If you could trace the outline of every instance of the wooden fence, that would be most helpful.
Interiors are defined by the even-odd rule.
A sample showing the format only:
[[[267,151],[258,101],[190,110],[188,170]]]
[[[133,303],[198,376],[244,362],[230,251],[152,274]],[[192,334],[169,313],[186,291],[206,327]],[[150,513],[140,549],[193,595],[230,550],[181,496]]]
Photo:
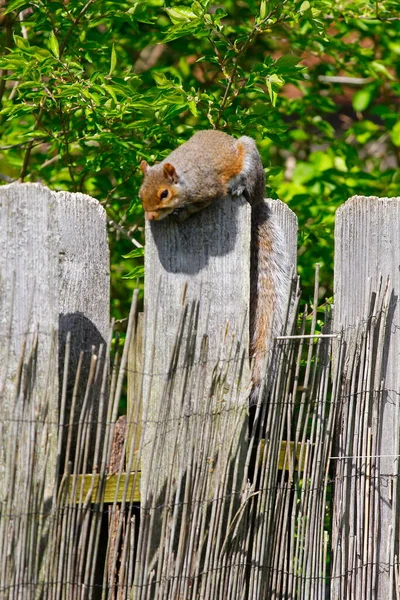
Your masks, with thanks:
[[[400,289],[400,200],[354,197],[338,210],[335,239],[335,310],[326,310],[322,329],[317,325],[318,279],[312,307],[302,306],[296,279],[291,284],[290,316],[285,333],[271,344],[265,357],[265,397],[249,416],[248,308],[250,291],[250,210],[245,200],[225,200],[179,225],[166,221],[146,226],[145,319],[138,315],[135,293],[124,344],[118,342],[109,323],[109,264],[104,211],[96,201],[80,194],[54,193],[36,184],[0,186],[0,598],[6,598],[225,599],[396,599],[400,596],[398,492],[400,357],[398,296]],[[291,263],[296,263],[297,224],[294,214],[279,201],[270,201],[271,216],[285,231]],[[117,417],[126,379],[128,415]]]

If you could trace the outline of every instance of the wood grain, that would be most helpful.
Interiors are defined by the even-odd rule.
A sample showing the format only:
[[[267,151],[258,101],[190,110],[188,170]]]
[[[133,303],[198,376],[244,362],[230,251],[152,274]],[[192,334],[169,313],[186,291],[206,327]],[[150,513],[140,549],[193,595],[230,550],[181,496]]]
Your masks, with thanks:
[[[334,561],[332,596],[335,600],[358,597],[366,600],[396,598],[399,549],[399,512],[397,503],[399,440],[400,380],[400,313],[398,300],[400,293],[400,198],[383,198],[354,196],[337,211],[335,234],[335,296],[334,317],[335,327],[346,347],[346,370],[342,384],[341,417],[339,421],[336,445],[338,482],[334,502],[334,529],[333,533]]]

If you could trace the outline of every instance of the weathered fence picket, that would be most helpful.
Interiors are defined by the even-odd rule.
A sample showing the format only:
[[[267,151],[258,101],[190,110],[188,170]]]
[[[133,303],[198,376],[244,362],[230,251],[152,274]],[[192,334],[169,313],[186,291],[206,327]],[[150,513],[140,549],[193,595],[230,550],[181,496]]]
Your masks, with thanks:
[[[108,336],[109,322],[109,259],[105,212],[96,200],[80,194],[54,193],[38,184],[13,184],[0,187],[0,440],[0,507],[1,517],[0,554],[2,558],[2,582],[4,586],[11,564],[18,563],[13,578],[9,572],[10,587],[5,597],[12,597],[13,581],[21,587],[19,597],[28,598],[43,589],[45,575],[41,565],[51,558],[51,550],[43,544],[49,534],[50,518],[59,474],[64,468],[67,433],[59,424],[68,420],[69,411],[62,415],[67,390],[63,388],[63,366],[65,345],[69,331],[69,369],[74,373],[81,355],[81,380],[76,391],[76,407],[83,405],[93,346],[97,350]],[[86,397],[86,409],[98,420],[96,385]],[[78,424],[72,421],[70,461],[76,459],[72,441],[77,437]],[[42,563],[32,560],[36,551],[42,556]],[[74,383],[74,375],[67,381],[70,393]],[[42,577],[38,580],[38,569],[42,569]],[[93,459],[93,444],[88,455]],[[37,582],[36,592],[31,584]]]
[[[229,493],[216,487],[219,479],[232,478],[236,485],[229,492],[236,502],[229,509],[234,514],[238,510],[247,452],[248,426],[247,402],[250,380],[248,354],[249,340],[250,256],[251,221],[249,204],[243,199],[233,201],[229,197],[183,223],[176,224],[168,220],[146,224],[146,256],[144,382],[144,430],[141,489],[142,518],[157,519],[165,512],[163,506],[184,502],[185,482],[188,490],[193,472],[201,461],[201,445],[194,440],[199,415],[208,415],[213,420],[221,420],[221,427],[214,445],[215,456],[210,456],[210,472],[215,472],[206,486],[217,505],[229,507],[229,498],[224,503],[223,494]],[[271,217],[284,229],[288,254],[295,270],[297,250],[297,218],[281,201],[270,201]],[[141,586],[162,560],[156,550],[164,547],[162,528],[153,528],[153,539],[147,541],[152,547],[152,558],[146,574],[142,573]],[[173,379],[175,392],[167,394],[172,403],[166,407],[166,390]],[[155,454],[159,456],[157,473],[151,467]],[[182,420],[187,421],[187,431],[181,431]],[[225,410],[229,412],[229,418],[220,415]],[[176,347],[177,331],[179,340],[179,353]]]
[[[84,353],[82,363],[82,381],[77,401],[82,403],[92,348],[98,348],[108,338],[109,320],[109,258],[105,212],[97,201],[81,194],[55,193],[38,184],[12,184],[0,187],[0,280],[1,284],[0,305],[0,379],[3,444],[7,445],[7,429],[17,415],[16,411],[19,401],[9,390],[16,377],[22,378],[19,393],[24,395],[24,374],[20,360],[22,351],[31,352],[30,367],[35,370],[35,397],[31,399],[32,417],[43,419],[48,429],[47,452],[38,452],[38,457],[46,457],[50,479],[48,486],[53,487],[58,450],[59,393],[62,383],[58,377],[61,372],[67,333],[71,333],[70,369],[75,372],[81,351]],[[23,470],[30,467],[26,460],[29,441],[21,430],[19,438],[21,462],[18,467]],[[0,458],[0,499],[5,497],[6,491],[1,483],[4,476],[4,459]]]
[[[154,431],[148,423],[144,433],[145,447],[142,457],[142,471],[148,473],[148,466],[154,449],[154,436],[160,434],[157,424],[162,398],[162,391],[171,369],[181,369],[182,382],[186,376],[182,367],[187,359],[187,353],[191,352],[193,364],[199,360],[199,349],[203,335],[209,336],[208,346],[213,354],[207,356],[207,360],[217,362],[222,340],[227,336],[226,344],[222,348],[222,360],[227,358],[232,341],[236,338],[243,347],[248,347],[248,303],[250,295],[250,207],[245,200],[235,203],[228,199],[180,224],[165,221],[148,223],[146,231],[145,279],[145,315],[144,390],[146,421],[154,424]],[[179,394],[179,377],[175,381],[178,387],[175,397],[176,406],[170,406],[164,417],[169,425],[164,444],[165,451],[159,469],[160,490],[163,486],[173,463],[174,422],[180,413],[180,403],[185,400]],[[185,352],[178,357],[173,357],[175,337],[182,319],[196,322],[197,339],[188,344]],[[250,381],[248,367],[244,366],[242,389],[234,393],[240,405],[244,401]],[[208,368],[204,373],[207,380],[205,388],[209,387],[211,374]],[[186,336],[187,323],[182,325],[182,335]],[[231,430],[227,436],[236,436]],[[226,333],[227,322],[230,329]],[[175,360],[177,365],[170,364]]]
[[[400,311],[399,307],[400,285],[400,198],[380,198],[356,196],[344,204],[337,212],[335,238],[335,330],[340,332],[348,347],[347,356],[353,360],[344,375],[338,436],[336,442],[337,482],[334,502],[332,600],[359,598],[366,600],[384,600],[397,598],[400,590],[399,571],[399,516],[398,497],[400,448],[399,444],[400,410]]]
[[[205,333],[210,351],[207,359],[210,363],[225,359],[232,340],[239,341],[243,348],[248,348],[249,335],[250,259],[250,208],[245,199],[233,202],[228,198],[200,213],[183,223],[177,224],[169,220],[148,223],[146,231],[146,260],[144,372],[146,376],[144,386],[144,398],[149,395],[147,420],[156,423],[160,406],[150,397],[158,398],[170,371],[173,343],[185,308],[200,312],[191,316],[196,322],[197,339],[195,343],[193,361],[198,360],[200,343]],[[287,206],[278,201],[270,201],[272,218],[283,228],[288,243],[287,250],[292,265],[295,270],[297,255],[297,219]],[[242,389],[236,392],[239,405],[248,394],[249,382],[248,366],[244,366]],[[147,447],[143,454],[143,471],[146,471],[147,454],[151,455],[153,432],[148,425],[145,435]],[[166,444],[164,461],[159,470],[169,474],[169,445]],[[168,418],[174,419],[175,408],[171,406]],[[185,356],[180,356],[176,369],[182,366]],[[208,385],[211,374],[209,369],[205,374]],[[232,431],[227,433],[228,437],[236,434]]]

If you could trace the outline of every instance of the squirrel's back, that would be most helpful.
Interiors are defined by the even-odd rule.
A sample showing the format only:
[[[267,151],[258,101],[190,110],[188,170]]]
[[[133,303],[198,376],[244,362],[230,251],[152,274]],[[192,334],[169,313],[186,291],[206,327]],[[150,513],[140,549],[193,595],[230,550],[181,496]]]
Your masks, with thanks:
[[[204,177],[203,186],[205,188],[211,176],[225,184],[233,177],[242,171],[245,159],[245,150],[238,140],[223,132],[216,130],[203,130],[196,133],[186,142],[177,148],[165,159],[159,164],[172,163],[183,177],[187,177],[193,174],[193,166],[195,166],[196,176],[200,177]]]

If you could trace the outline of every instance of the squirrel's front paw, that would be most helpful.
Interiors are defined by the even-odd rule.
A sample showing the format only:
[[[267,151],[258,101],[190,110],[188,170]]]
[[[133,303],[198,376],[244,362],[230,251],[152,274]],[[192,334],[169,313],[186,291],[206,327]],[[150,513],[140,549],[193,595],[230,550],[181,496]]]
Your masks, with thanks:
[[[242,177],[236,177],[229,183],[228,188],[228,193],[232,196],[241,196],[245,192],[246,188],[245,182]]]
[[[237,187],[231,191],[231,195],[236,196],[240,196],[244,194],[245,190],[246,189],[244,185],[242,186]]]

